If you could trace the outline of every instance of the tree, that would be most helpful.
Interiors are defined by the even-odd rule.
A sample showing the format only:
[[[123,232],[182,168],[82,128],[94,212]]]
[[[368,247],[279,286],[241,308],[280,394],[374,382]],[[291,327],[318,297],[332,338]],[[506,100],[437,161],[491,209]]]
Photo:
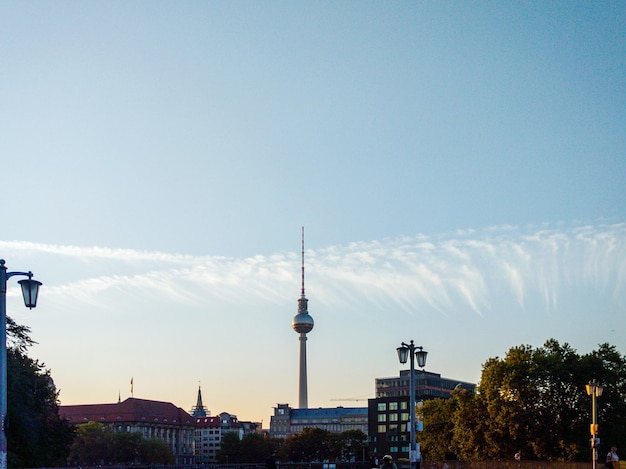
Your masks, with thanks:
[[[360,430],[355,429],[353,430],[348,430],[343,432],[338,435],[337,441],[339,445],[339,453],[342,459],[349,461],[363,461],[365,457],[365,450],[367,442],[367,435]]]
[[[452,449],[451,445],[454,429],[453,417],[457,404],[457,399],[454,398],[450,399],[437,399],[427,400],[422,407],[422,413],[424,417],[424,428],[422,432],[419,436],[421,451],[424,457],[433,460],[456,459],[456,455]],[[453,396],[461,391],[457,390],[453,392]]]
[[[553,461],[583,461],[589,458],[590,399],[585,393],[585,383],[597,378],[605,387],[598,414],[603,440],[622,447],[626,442],[621,430],[626,423],[626,361],[613,346],[602,344],[598,350],[580,357],[567,343],[562,345],[551,338],[542,347],[535,349],[527,345],[510,348],[504,359],[491,358],[484,364],[477,395],[472,396],[455,392],[453,396],[453,432],[450,446],[460,458],[468,460],[508,459],[520,450],[525,458]],[[437,415],[429,412],[425,414],[425,438],[429,428],[437,424]],[[433,448],[441,448],[442,444],[434,442]]]
[[[251,463],[263,463],[270,454],[272,450],[270,440],[257,433],[250,433],[243,436],[240,445],[242,454],[246,455],[246,460],[242,462]]]
[[[228,432],[223,435],[221,440],[220,449],[217,451],[216,458],[219,463],[233,464],[242,463],[243,455],[241,451],[241,443],[237,433],[235,432]]]
[[[97,465],[104,465],[108,460],[111,450],[113,435],[111,431],[104,424],[97,422],[88,422],[77,426],[75,439],[72,445],[69,460],[74,464]]]
[[[475,461],[483,459],[484,449],[487,445],[485,436],[487,432],[487,428],[490,424],[487,417],[486,404],[481,394],[471,394],[467,392],[457,392],[452,395],[456,402],[453,418],[453,424],[454,428],[450,446],[453,452],[461,459]]]
[[[144,439],[140,432],[125,432],[115,433],[110,427],[98,422],[88,422],[77,426],[76,435],[71,450],[69,461],[74,464],[93,465],[118,464],[172,464],[175,459],[170,447],[165,441],[157,439]]]
[[[333,441],[333,436],[329,431],[317,428],[305,428],[300,434],[289,436],[285,441],[288,458],[290,461],[299,462],[310,462],[334,459],[336,453],[332,451]]]
[[[7,316],[7,336],[8,340],[7,359],[7,415],[8,465],[12,467],[30,467],[55,466],[65,464],[73,436],[73,428],[59,416],[58,392],[51,377],[49,370],[45,370],[45,365],[28,357],[26,353],[27,348],[34,343],[29,336],[29,327],[17,325],[11,318]]]
[[[241,463],[260,463],[264,462],[274,449],[270,440],[257,433],[251,433],[244,435],[241,440],[236,432],[228,432],[222,438],[220,449],[217,453],[216,457],[218,462],[234,464]]]
[[[140,448],[140,461],[144,464],[174,464],[175,460],[175,457],[167,443],[162,440],[154,438],[149,438],[142,441]]]

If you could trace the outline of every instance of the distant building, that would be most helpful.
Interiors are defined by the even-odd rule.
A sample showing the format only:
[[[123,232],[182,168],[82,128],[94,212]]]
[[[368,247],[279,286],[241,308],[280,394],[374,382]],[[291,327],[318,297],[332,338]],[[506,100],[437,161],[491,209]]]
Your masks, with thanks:
[[[182,409],[168,402],[155,401],[133,398],[129,398],[121,402],[109,404],[66,405],[59,408],[59,415],[75,425],[90,422],[99,422],[109,427],[113,432],[140,432],[144,438],[155,438],[165,441],[170,447],[175,457],[175,464],[194,464],[194,437],[195,423],[194,418]]]
[[[241,439],[248,433],[261,432],[261,423],[245,422],[239,421],[235,415],[224,412],[216,416],[196,417],[195,444],[195,449],[196,463],[213,463],[217,462],[217,454],[221,447],[221,443],[225,434],[233,432]]]
[[[416,400],[422,400],[436,398],[447,398],[451,397],[452,391],[459,387],[474,392],[476,387],[475,384],[447,378],[442,378],[440,374],[424,371],[419,371],[415,370],[415,392]],[[375,394],[376,398],[405,396],[410,396],[410,370],[402,370],[399,377],[380,378],[376,378],[375,383]]]
[[[189,413],[195,418],[201,417],[205,417],[211,415],[207,408],[203,405],[202,398],[201,389],[199,385],[197,397],[197,402],[195,406],[191,410]]]
[[[349,430],[361,430],[364,434],[368,435],[368,409],[364,407],[362,408],[346,408],[342,407],[330,408],[323,408],[293,409],[287,404],[278,404],[274,409],[274,414],[270,420],[270,427],[269,431],[270,437],[281,438],[301,433],[306,428],[319,428],[334,433],[340,433]]]
[[[410,436],[410,407],[409,403],[410,395],[410,370],[402,370],[399,377],[379,378],[375,379],[376,398],[368,400],[368,420],[370,447],[370,453],[393,455],[394,460],[408,460],[409,456]],[[417,440],[419,444],[419,432],[422,428],[420,408],[423,401],[436,398],[450,398],[454,389],[461,388],[471,392],[475,392],[476,384],[444,378],[439,374],[423,371],[415,371],[415,395],[417,404]]]

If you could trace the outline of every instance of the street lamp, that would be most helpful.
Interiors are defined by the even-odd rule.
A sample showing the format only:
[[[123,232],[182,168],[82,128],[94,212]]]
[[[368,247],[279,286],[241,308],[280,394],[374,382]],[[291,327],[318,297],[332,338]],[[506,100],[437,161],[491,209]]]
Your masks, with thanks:
[[[416,428],[415,375],[415,358],[417,357],[418,366],[423,369],[426,363],[427,353],[421,346],[415,346],[412,339],[409,344],[402,342],[400,347],[397,348],[398,357],[401,364],[405,364],[410,357],[410,400],[409,404],[410,420],[410,448],[409,459],[411,469],[413,469],[417,460],[416,439],[415,434]]]
[[[6,434],[7,406],[7,360],[6,337],[6,301],[7,281],[10,277],[17,276],[26,276],[29,278],[18,281],[22,289],[25,306],[31,309],[36,306],[39,287],[42,283],[32,279],[32,272],[7,272],[4,259],[0,259],[0,427],[0,469],[7,469],[7,438]]]
[[[592,455],[592,469],[596,469],[598,456],[598,449],[599,443],[597,435],[598,434],[597,413],[597,405],[596,398],[602,396],[603,388],[595,379],[586,384],[586,389],[587,393],[592,399],[592,422],[590,427]]]

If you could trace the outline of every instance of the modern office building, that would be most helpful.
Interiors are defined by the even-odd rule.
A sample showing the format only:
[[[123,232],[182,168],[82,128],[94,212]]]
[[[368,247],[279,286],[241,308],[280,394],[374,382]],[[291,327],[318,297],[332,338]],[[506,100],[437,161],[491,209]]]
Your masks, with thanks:
[[[98,422],[108,426],[113,432],[138,432],[145,438],[155,438],[166,441],[175,457],[175,464],[194,464],[194,438],[195,422],[194,418],[182,409],[168,402],[155,401],[135,398],[132,397],[118,403],[110,404],[66,405],[59,407],[59,415],[75,425],[90,422]]]
[[[410,370],[402,370],[399,377],[379,378],[375,379],[376,398],[368,400],[368,422],[370,446],[370,452],[378,454],[391,454],[397,461],[408,460],[410,444]],[[419,432],[422,428],[420,407],[423,401],[436,398],[450,398],[454,389],[461,388],[471,392],[475,392],[476,384],[445,378],[439,374],[425,371],[416,371],[415,376],[415,388],[417,423],[417,439],[419,444]]]
[[[368,433],[368,408],[346,408],[346,407],[307,409],[296,409],[292,408],[287,404],[278,404],[274,409],[274,414],[270,419],[270,437],[283,438],[300,433],[306,428],[319,428],[334,433],[340,433],[349,430],[360,430],[367,435]]]

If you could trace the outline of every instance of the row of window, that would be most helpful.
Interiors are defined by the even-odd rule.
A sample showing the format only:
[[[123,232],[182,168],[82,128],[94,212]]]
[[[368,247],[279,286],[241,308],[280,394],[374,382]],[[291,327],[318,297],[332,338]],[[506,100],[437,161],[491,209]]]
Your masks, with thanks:
[[[410,432],[410,423],[405,423],[384,425],[386,424],[379,424],[377,427],[377,433],[396,433],[400,432],[403,433]]]
[[[380,422],[386,422],[388,421],[392,422],[401,421],[406,421],[410,420],[410,415],[407,411],[402,413],[380,414],[377,415],[377,421]]]
[[[399,402],[382,402],[378,403],[377,409],[379,412],[394,411],[400,410],[404,410],[408,409],[408,402],[404,401]]]

